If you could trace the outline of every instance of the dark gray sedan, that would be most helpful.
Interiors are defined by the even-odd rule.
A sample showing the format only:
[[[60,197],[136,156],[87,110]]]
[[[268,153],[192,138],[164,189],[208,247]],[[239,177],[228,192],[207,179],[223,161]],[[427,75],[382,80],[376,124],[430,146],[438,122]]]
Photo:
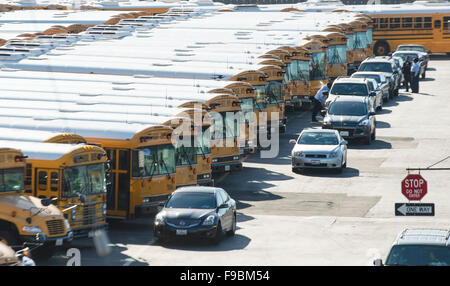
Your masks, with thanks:
[[[155,216],[154,231],[155,237],[160,240],[171,237],[186,237],[205,238],[210,240],[215,243],[219,243],[225,234],[233,236],[236,230],[236,202],[228,195],[226,191],[220,188],[210,187],[193,186],[179,188],[171,195],[161,211]]]

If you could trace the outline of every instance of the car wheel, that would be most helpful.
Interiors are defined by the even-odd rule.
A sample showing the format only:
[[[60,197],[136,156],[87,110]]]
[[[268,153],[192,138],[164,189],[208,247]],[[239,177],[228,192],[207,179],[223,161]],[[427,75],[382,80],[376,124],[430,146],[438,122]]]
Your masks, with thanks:
[[[229,229],[228,233],[227,231],[227,236],[234,236],[237,228],[236,217],[235,213],[233,216],[232,226],[230,231]]]
[[[399,89],[397,88],[394,92],[394,96],[398,96],[399,94]]]
[[[223,231],[220,221],[219,224],[218,224],[215,236],[213,237],[211,242],[215,245],[219,244],[223,237]]]
[[[366,145],[370,145],[372,142],[372,134],[369,134],[365,139],[365,143]]]

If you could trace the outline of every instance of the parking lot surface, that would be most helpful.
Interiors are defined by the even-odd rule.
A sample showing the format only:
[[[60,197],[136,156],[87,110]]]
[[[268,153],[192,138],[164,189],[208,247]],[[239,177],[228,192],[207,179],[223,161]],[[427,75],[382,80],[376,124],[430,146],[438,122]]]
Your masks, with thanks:
[[[371,265],[374,258],[380,257],[384,259],[394,239],[399,232],[408,227],[448,228],[450,213],[448,198],[449,171],[424,171],[420,174],[428,181],[428,193],[422,202],[435,203],[436,213],[434,217],[395,217],[394,204],[408,201],[401,193],[401,182],[407,174],[406,167],[425,168],[450,155],[450,118],[448,114],[450,83],[447,78],[450,73],[450,58],[435,56],[430,61],[426,79],[420,81],[420,94],[408,93],[401,89],[399,96],[384,104],[382,111],[377,113],[377,138],[370,146],[351,141],[348,147],[348,165],[341,175],[327,171],[310,171],[300,174],[292,173],[290,154],[292,146],[288,141],[296,138],[302,129],[310,127],[320,128],[320,123],[311,123],[310,111],[288,113],[287,132],[280,135],[280,152],[276,159],[262,159],[255,153],[244,162],[244,171],[228,174],[218,180],[217,186],[224,188],[237,202],[238,212],[238,229],[234,237],[225,239],[217,246],[195,241],[174,241],[164,244],[154,243],[152,217],[126,222],[111,222],[108,234],[111,242],[112,253],[105,257],[98,256],[91,241],[74,241],[71,246],[80,249],[82,265],[124,265],[129,266],[166,265]],[[37,261],[38,265],[66,265],[70,259],[62,249],[56,256],[47,261]],[[435,167],[450,167],[449,159]]]

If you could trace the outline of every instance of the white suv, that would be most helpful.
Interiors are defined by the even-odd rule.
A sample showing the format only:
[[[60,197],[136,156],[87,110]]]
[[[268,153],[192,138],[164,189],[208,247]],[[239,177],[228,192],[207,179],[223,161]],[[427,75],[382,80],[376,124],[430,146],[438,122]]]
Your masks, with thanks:
[[[377,93],[369,88],[368,79],[363,78],[359,78],[339,77],[334,81],[332,86],[329,92],[328,97],[325,102],[325,107],[328,108],[329,104],[333,101],[338,97],[343,96],[360,96],[367,97],[371,105],[370,108],[377,109],[381,103],[377,101]]]

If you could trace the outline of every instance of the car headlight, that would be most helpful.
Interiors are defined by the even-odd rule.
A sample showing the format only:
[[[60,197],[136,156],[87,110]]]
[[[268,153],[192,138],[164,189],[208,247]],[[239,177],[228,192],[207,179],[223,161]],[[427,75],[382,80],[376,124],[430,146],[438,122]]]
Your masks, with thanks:
[[[359,126],[365,126],[369,125],[369,120],[367,119],[364,120],[358,123]]]
[[[294,151],[294,156],[299,157],[304,157],[304,153],[300,151],[296,151],[295,153]]]
[[[329,155],[330,158],[333,158],[337,156],[338,152],[334,151],[336,152],[331,152]]]
[[[164,213],[158,213],[155,218],[156,225],[157,224],[164,224],[165,222],[165,220]]]
[[[210,215],[203,221],[202,225],[208,226],[213,225],[214,225],[215,221],[215,215]]]
[[[71,228],[70,225],[69,221],[66,219],[64,221],[66,230],[69,231],[70,231]]]
[[[23,231],[27,233],[40,233],[43,231],[37,226],[23,226],[22,228],[22,232]]]

